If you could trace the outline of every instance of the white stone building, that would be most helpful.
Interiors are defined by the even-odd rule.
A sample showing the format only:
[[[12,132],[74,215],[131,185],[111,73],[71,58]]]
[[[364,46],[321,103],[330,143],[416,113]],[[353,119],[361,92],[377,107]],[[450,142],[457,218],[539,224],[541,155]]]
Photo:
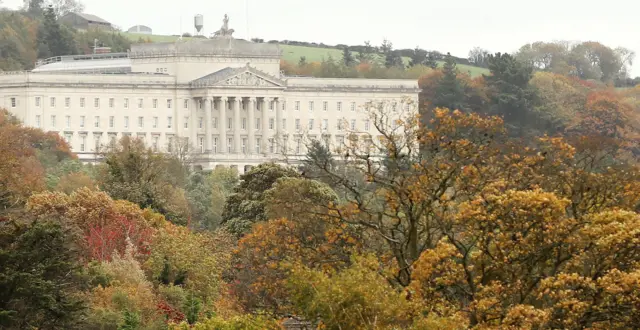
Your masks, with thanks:
[[[258,44],[232,38],[222,30],[214,39],[180,40],[176,43],[134,44],[128,53],[61,57],[43,61],[31,72],[0,72],[0,107],[6,108],[29,126],[57,132],[63,136],[82,160],[95,161],[99,147],[127,135],[143,139],[147,144],[160,151],[169,151],[175,139],[187,138],[198,153],[197,164],[206,170],[220,165],[237,167],[240,173],[255,165],[267,161],[278,161],[302,159],[306,151],[302,142],[303,136],[319,139],[335,145],[343,143],[346,133],[353,130],[375,134],[366,116],[359,109],[364,103],[373,100],[394,100],[400,102],[405,96],[417,101],[419,89],[416,80],[370,79],[331,79],[283,76],[280,71],[280,48],[274,44]]]

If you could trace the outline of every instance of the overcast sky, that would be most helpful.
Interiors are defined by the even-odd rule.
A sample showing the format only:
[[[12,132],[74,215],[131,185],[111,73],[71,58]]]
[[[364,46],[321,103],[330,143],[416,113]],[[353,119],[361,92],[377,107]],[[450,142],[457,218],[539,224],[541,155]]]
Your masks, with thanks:
[[[365,39],[379,45],[385,37],[393,42],[395,48],[412,48],[418,46],[465,57],[471,47],[480,46],[491,51],[511,52],[528,42],[562,40],[599,41],[614,48],[620,46],[630,48],[640,55],[640,18],[640,1],[630,0],[587,1],[583,0],[537,0],[533,1],[503,0],[458,0],[440,1],[418,0],[391,1],[373,0],[323,0],[319,1],[299,0],[183,0],[177,1],[155,0],[82,0],[86,7],[85,12],[99,16],[126,30],[133,25],[140,24],[151,26],[155,34],[177,34],[181,31],[193,32],[193,16],[201,13],[204,17],[204,32],[206,36],[221,27],[223,15],[227,13],[230,17],[229,25],[236,30],[235,36],[241,38],[285,39],[333,44],[362,44]],[[23,0],[4,0],[4,6],[16,8]],[[634,65],[633,74],[640,75],[640,65]]]

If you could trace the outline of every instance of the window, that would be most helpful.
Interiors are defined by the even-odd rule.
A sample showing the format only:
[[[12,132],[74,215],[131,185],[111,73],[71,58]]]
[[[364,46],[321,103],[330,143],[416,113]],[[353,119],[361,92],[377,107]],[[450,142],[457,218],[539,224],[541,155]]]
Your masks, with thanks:
[[[344,145],[344,136],[340,136],[336,137],[338,145],[340,146]]]
[[[312,112],[314,111],[314,101],[309,101],[309,111]]]
[[[309,119],[308,125],[308,129],[311,130],[313,130],[314,124],[314,119]]]
[[[127,109],[129,108],[129,99],[127,98],[125,98],[123,104],[124,108]]]
[[[350,109],[352,112],[356,110],[356,104],[355,102],[351,102]]]
[[[72,133],[66,133],[65,136],[65,141],[68,142],[66,143],[70,145],[71,143]]]
[[[100,100],[99,98],[95,98],[94,101],[94,108],[99,108],[100,106]]]
[[[337,130],[340,131],[342,130],[343,123],[341,119],[340,118],[337,122]]]
[[[172,108],[172,99],[168,99],[166,100],[167,102],[167,107],[168,109]]]
[[[86,127],[85,126],[85,116],[80,116],[80,122],[79,126],[82,128]]]
[[[17,104],[17,101],[15,97],[13,97],[9,100],[11,101],[11,106],[12,108],[16,108]]]
[[[215,130],[216,129],[218,128],[217,121],[217,117],[213,117],[212,120],[212,126]]]
[[[99,116],[95,116],[94,119],[94,127],[99,128],[100,126],[100,118]]]
[[[276,143],[274,139],[269,139],[269,153],[274,154],[276,150]]]
[[[139,110],[141,108],[143,108],[143,100],[144,99],[140,98],[138,100],[138,106]]]
[[[189,106],[189,101],[188,99],[184,99],[183,104],[183,108],[187,109]]]
[[[295,130],[300,130],[300,119],[295,119]]]
[[[241,126],[243,130],[246,130],[246,118],[242,118],[242,121]]]
[[[256,138],[255,150],[257,154],[259,154],[261,149],[260,148],[261,140],[260,138]]]
[[[204,139],[203,137],[199,137],[198,139],[198,143],[200,151],[200,153],[203,153],[204,151]]]
[[[55,97],[51,97],[50,100],[50,105],[51,107],[55,107],[56,105],[56,99]]]
[[[36,107],[40,107],[41,105],[41,98],[39,97],[35,97],[35,105]]]
[[[144,117],[138,117],[138,126],[139,128],[143,128],[144,126]]]
[[[219,138],[213,138],[213,144],[212,149],[213,153],[217,153],[218,139]]]
[[[342,102],[337,102],[337,111],[341,111],[342,109]]]
[[[153,136],[152,142],[153,150],[157,152],[158,150],[158,145],[159,137],[157,136]]]
[[[152,101],[152,105],[154,109],[158,107],[158,101],[157,99],[153,99]]]
[[[80,97],[80,101],[79,104],[80,102],[80,107],[83,108],[85,107],[85,99],[83,96],[81,99]]]
[[[325,101],[323,103],[323,111],[328,111],[328,103],[329,102]]]
[[[286,130],[286,118],[283,118],[282,121],[282,130]]]
[[[96,135],[94,135],[94,147],[96,152],[99,151],[100,147],[100,136]]]
[[[261,122],[259,118],[256,118],[256,121],[255,126],[257,130],[259,130],[261,126]]]
[[[170,116],[168,117],[167,118],[167,128],[172,128],[172,117]]]
[[[328,130],[328,119],[323,119],[322,128],[322,130]]]
[[[203,127],[203,117],[199,117],[198,120],[198,128],[202,129]]]
[[[283,101],[282,104],[282,110],[285,111],[286,109],[286,101]]]
[[[114,98],[109,98],[109,108],[113,108],[115,104],[115,102]]]
[[[296,139],[296,154],[301,154],[301,141],[300,139]]]
[[[370,123],[368,119],[366,121],[365,119],[364,126],[365,131],[369,131],[370,127]]]
[[[351,121],[351,130],[356,130],[356,121],[357,120],[353,119]]]
[[[274,107],[274,103],[275,103],[274,101],[270,101],[268,102],[269,106],[268,107],[270,111],[273,111]]]
[[[115,118],[114,116],[110,116],[109,119],[109,126],[110,128],[114,128],[115,124]]]
[[[71,104],[70,97],[66,97],[65,100],[65,107],[68,108],[69,108]]]
[[[173,150],[173,137],[168,137],[167,150],[168,152],[172,152]]]
[[[269,129],[272,130],[274,129],[274,120],[273,118],[269,118]]]
[[[68,114],[65,118],[65,126],[66,128],[70,128],[71,126],[71,116],[68,116]]]
[[[129,118],[130,117],[126,116],[124,118],[124,128],[128,128],[129,126]]]
[[[158,126],[158,117],[153,117],[153,122],[152,124],[153,128],[157,128]]]
[[[227,128],[230,129],[234,128],[233,127],[232,122],[232,118],[228,118]]]
[[[242,140],[242,153],[245,154],[246,154],[246,148],[247,140],[248,139],[244,138]]]
[[[397,112],[397,103],[394,102],[392,105],[392,110],[393,112]]]
[[[227,145],[227,152],[230,153],[231,153],[232,149],[233,140],[232,138],[228,138]]]
[[[300,110],[300,101],[296,101],[295,104],[295,110],[298,111]]]
[[[51,115],[50,120],[51,124],[50,126],[54,128],[56,127],[56,115]]]
[[[41,126],[41,117],[40,115],[36,115],[36,127],[40,128]]]
[[[184,117],[184,128],[187,129],[188,129],[189,117]]]
[[[85,151],[86,137],[87,136],[81,136],[81,138],[80,151],[83,152]]]

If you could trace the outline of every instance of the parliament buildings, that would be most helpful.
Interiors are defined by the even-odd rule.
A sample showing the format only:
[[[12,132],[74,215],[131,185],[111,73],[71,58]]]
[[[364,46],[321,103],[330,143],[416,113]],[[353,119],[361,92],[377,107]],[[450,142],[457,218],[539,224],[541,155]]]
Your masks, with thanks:
[[[64,137],[81,160],[94,162],[101,147],[126,135],[142,139],[155,150],[169,152],[177,139],[187,139],[197,152],[197,166],[207,170],[219,166],[232,166],[242,173],[251,167],[266,161],[282,162],[286,152],[288,161],[302,158],[306,152],[302,136],[320,139],[332,145],[344,143],[345,135],[354,130],[375,135],[373,126],[360,107],[368,101],[390,100],[404,107],[403,98],[417,101],[419,89],[415,80],[288,77],[280,73],[281,50],[277,44],[255,43],[233,38],[224,30],[226,25],[211,39],[197,38],[167,43],[136,44],[126,53],[117,53],[58,57],[42,61],[31,72],[0,72],[0,104],[29,126],[57,132]]]

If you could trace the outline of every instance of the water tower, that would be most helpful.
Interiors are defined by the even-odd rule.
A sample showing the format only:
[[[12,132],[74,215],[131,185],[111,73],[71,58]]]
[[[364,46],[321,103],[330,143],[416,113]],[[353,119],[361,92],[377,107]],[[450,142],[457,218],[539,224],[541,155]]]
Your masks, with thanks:
[[[194,18],[194,26],[196,29],[196,34],[199,35],[203,27],[203,17],[201,14],[197,14]]]

